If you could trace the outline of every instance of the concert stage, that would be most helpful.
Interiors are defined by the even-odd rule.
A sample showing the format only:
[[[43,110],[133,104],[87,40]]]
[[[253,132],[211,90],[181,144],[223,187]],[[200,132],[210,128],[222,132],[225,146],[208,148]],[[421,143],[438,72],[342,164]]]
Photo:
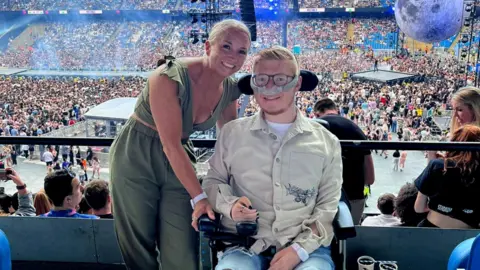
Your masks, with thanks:
[[[406,82],[419,82],[424,80],[421,76],[412,74],[397,72],[393,71],[381,70],[376,71],[370,70],[368,71],[360,72],[356,73],[352,73],[351,77],[353,80],[364,81],[370,81],[383,83],[390,84],[394,84]]]

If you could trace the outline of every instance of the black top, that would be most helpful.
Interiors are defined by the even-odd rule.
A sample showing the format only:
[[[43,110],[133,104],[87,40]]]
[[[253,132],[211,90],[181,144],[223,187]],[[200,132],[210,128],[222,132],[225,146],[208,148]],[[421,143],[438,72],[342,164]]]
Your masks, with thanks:
[[[444,163],[443,159],[435,159],[430,162],[419,177],[415,181],[415,185],[421,193],[429,197],[428,206],[431,210],[448,216],[461,221],[475,228],[479,228],[480,218],[480,201],[478,198],[480,194],[480,172],[476,171],[472,175],[478,180],[468,185],[461,180],[467,178],[462,175],[459,168],[455,168],[455,162],[449,162],[448,169],[444,173]]]
[[[353,200],[364,199],[364,188],[365,184],[364,171],[364,155],[371,155],[369,150],[342,150],[343,170],[343,188],[345,191],[349,200]],[[339,115],[329,114],[322,117],[321,118],[329,123],[329,130],[340,140],[368,140],[363,132],[354,122]]]
[[[102,219],[113,219],[113,217],[114,219],[113,214],[107,214],[103,215],[96,215]]]

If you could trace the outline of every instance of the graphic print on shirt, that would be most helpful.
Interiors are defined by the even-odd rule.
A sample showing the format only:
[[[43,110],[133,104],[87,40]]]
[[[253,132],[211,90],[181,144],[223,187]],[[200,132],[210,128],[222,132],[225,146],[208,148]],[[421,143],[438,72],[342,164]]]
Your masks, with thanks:
[[[288,187],[286,184],[285,187],[287,191],[287,195],[291,195],[294,197],[294,201],[298,203],[302,202],[306,206],[312,198],[316,196],[316,192],[315,188],[313,188],[306,190],[300,188],[294,185],[288,184]]]

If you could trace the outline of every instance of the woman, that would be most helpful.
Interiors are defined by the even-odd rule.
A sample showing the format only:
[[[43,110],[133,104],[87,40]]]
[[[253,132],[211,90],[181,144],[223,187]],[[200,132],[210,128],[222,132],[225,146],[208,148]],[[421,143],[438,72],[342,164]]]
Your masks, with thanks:
[[[168,60],[153,72],[138,99],[133,116],[127,122],[112,145],[110,152],[110,176],[113,204],[116,214],[114,221],[120,248],[126,265],[132,269],[158,269],[156,247],[160,252],[160,259],[163,269],[176,269],[189,270],[198,269],[198,235],[190,226],[190,222],[196,228],[196,219],[207,212],[212,219],[215,217],[197,178],[192,163],[196,159],[188,136],[196,130],[207,130],[214,126],[217,120],[220,127],[226,122],[236,118],[236,104],[240,93],[236,83],[230,76],[239,70],[245,62],[250,44],[250,36],[248,28],[241,22],[234,20],[226,20],[216,24],[211,30],[205,46],[206,55],[202,57],[186,58],[175,60]]]
[[[95,173],[97,173],[97,176],[99,180],[100,178],[100,163],[98,157],[94,156],[96,157],[93,157],[93,164],[92,162],[93,172],[92,177],[91,179],[93,180],[95,176]]]
[[[477,199],[480,193],[480,150],[479,148],[472,151],[450,151],[446,153],[446,157],[435,159],[430,161],[427,167],[417,179],[415,184],[419,191],[415,204],[415,211],[418,213],[428,212],[427,218],[420,222],[419,227],[430,227],[466,229],[479,228],[480,220],[480,200]],[[473,125],[464,125],[453,132],[452,141],[457,142],[480,142],[480,127]]]
[[[466,124],[471,124],[480,127],[480,89],[473,87],[466,87],[462,88],[452,96],[451,102],[453,109],[453,114],[450,125],[450,134],[454,133],[457,129]],[[428,151],[428,159],[431,160],[441,156],[441,154],[434,151]]]
[[[41,190],[37,192],[34,198],[34,206],[36,210],[36,214],[37,216],[50,212],[50,211],[53,207],[53,204],[46,195],[44,190],[42,188]]]
[[[453,108],[454,114],[451,121],[451,125],[450,130],[452,133],[460,127],[466,124],[472,124],[480,127],[480,89],[473,87],[466,87],[461,89],[453,95],[451,103]]]

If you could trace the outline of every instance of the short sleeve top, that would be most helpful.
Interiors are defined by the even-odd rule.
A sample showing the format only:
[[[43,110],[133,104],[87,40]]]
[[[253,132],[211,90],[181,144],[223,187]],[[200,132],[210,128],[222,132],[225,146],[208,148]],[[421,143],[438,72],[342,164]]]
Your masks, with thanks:
[[[231,77],[227,77],[223,82],[223,93],[210,118],[202,123],[194,124],[193,113],[193,95],[191,87],[191,83],[186,64],[177,60],[168,60],[165,65],[165,67],[161,70],[160,75],[165,75],[178,84],[178,93],[179,103],[181,107],[182,115],[182,129],[184,136],[192,134],[195,131],[203,131],[214,127],[222,112],[231,102],[237,100],[241,94],[236,80]],[[149,99],[149,85],[147,80],[146,86],[138,97],[134,111],[137,116],[148,124],[154,126],[155,124],[151,110]],[[162,91],[162,89],[156,89],[156,91]]]
[[[429,197],[428,206],[431,210],[459,220],[475,228],[479,228],[480,218],[480,201],[478,197],[480,193],[480,171],[474,172],[470,175],[477,180],[470,184],[465,184],[463,180],[466,176],[461,173],[460,169],[456,167],[454,162],[449,162],[447,170],[444,170],[444,163],[443,159],[435,159],[430,162],[419,177],[415,180],[415,184],[420,192]]]

